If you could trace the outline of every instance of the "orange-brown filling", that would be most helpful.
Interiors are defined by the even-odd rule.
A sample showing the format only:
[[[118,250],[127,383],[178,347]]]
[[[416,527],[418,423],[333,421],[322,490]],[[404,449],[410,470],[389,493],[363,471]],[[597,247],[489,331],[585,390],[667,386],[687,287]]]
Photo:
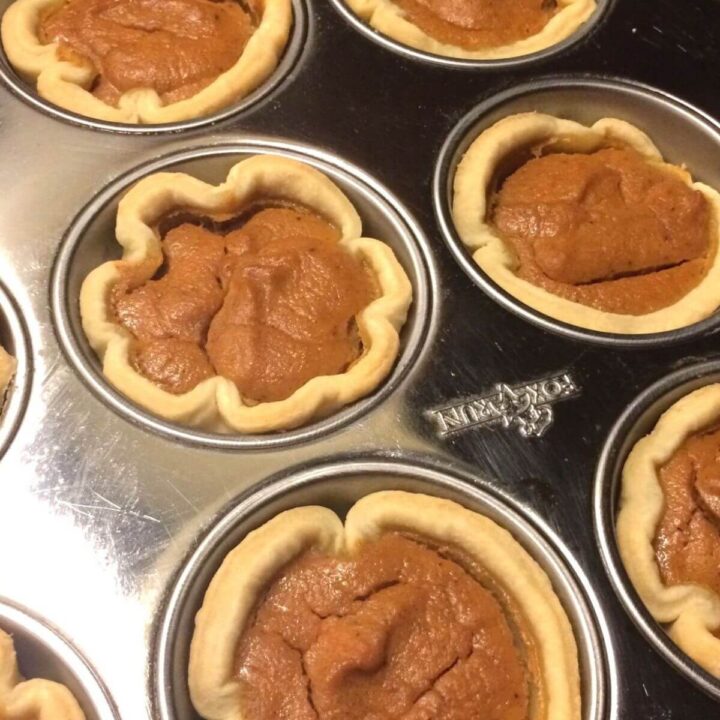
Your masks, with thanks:
[[[659,476],[665,499],[665,508],[656,532],[654,544],[657,559],[665,584],[699,583],[720,594],[720,427],[715,427],[689,437],[660,470]]]
[[[632,149],[604,149],[591,154],[551,154],[529,160],[505,180],[492,201],[490,220],[518,258],[517,276],[559,296],[607,312],[643,315],[676,303],[702,280],[715,256],[716,248],[711,238],[711,218],[708,200],[669,170],[649,163]]]
[[[443,43],[457,46],[470,50],[498,47],[513,43],[539,33],[557,10],[556,0],[393,0],[406,14],[407,19],[428,35]]]
[[[535,662],[530,641],[511,627],[507,613],[494,596],[442,548],[435,549],[395,532],[366,543],[354,557],[329,557],[315,550],[307,551],[283,569],[266,592],[237,647],[235,672],[242,686],[243,717],[249,720],[430,720],[526,720],[541,701],[534,697]]]
[[[299,207],[270,207],[253,212],[227,233],[181,220],[163,236],[164,267],[158,278],[139,284],[132,268],[124,268],[110,298],[116,319],[134,335],[131,360],[138,371],[164,389],[175,394],[189,391],[203,380],[218,374],[233,381],[246,399],[263,402],[285,399],[313,377],[343,373],[362,353],[362,341],[354,317],[374,299],[376,292],[373,277],[364,265],[338,244],[339,232],[321,217]]]
[[[234,0],[67,0],[42,17],[39,27],[39,37],[42,43],[59,42],[62,57],[70,61],[91,64],[98,74],[91,91],[101,100],[115,106],[123,93],[134,89],[151,88],[167,103],[178,101],[194,95],[235,64],[256,26],[255,0],[242,5]]]

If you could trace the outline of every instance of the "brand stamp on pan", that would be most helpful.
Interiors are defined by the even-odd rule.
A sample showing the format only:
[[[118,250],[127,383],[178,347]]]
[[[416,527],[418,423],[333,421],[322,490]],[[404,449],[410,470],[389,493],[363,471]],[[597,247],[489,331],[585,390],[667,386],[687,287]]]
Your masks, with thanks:
[[[439,408],[428,410],[425,414],[435,425],[437,435],[442,438],[457,432],[477,427],[492,427],[515,428],[523,438],[542,437],[554,421],[553,403],[578,396],[582,390],[568,371],[550,377],[518,384],[497,383],[492,390],[482,395],[466,398]]]

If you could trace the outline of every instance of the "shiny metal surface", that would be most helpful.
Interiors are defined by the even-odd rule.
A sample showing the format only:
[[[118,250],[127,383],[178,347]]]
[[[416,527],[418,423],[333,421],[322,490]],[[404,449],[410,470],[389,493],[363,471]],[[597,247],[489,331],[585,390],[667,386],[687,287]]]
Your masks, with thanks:
[[[86,662],[61,634],[31,613],[15,604],[0,598],[0,628],[12,636],[21,674],[25,679],[40,678],[62,683],[71,689],[88,720],[118,720],[116,710],[101,681]]]
[[[106,685],[122,720],[158,720],[153,706],[155,650],[165,602],[188,557],[223,514],[279,474],[341,461],[408,461],[438,465],[462,483],[500,494],[550,541],[582,588],[609,664],[606,720],[705,720],[717,716],[719,705],[661,659],[630,621],[606,574],[592,529],[593,474],[598,454],[615,419],[642,389],[674,369],[717,353],[717,336],[701,335],[680,345],[621,350],[551,333],[509,312],[478,289],[447,250],[432,208],[431,178],[441,148],[452,129],[471,108],[519,83],[551,81],[557,84],[621,74],[680,96],[711,114],[720,115],[720,96],[714,93],[720,56],[720,4],[712,0],[635,2],[620,0],[584,41],[544,60],[489,72],[460,71],[388,52],[356,31],[329,3],[312,0],[303,57],[268,97],[213,124],[170,134],[100,132],[45,114],[4,85],[0,89],[0,282],[14,299],[27,328],[32,370],[24,414],[0,462],[0,594],[26,607],[62,631]],[[203,147],[242,148],[249,137],[313,147],[334,167],[356,166],[392,193],[388,200],[414,237],[416,221],[431,250],[433,271],[428,273],[434,326],[392,391],[359,416],[314,437],[275,447],[220,448],[150,427],[145,419],[113,408],[91,378],[102,384],[87,356],[72,360],[74,302],[50,293],[53,270],[61,278],[61,245],[73,222],[105,187],[124,182],[140,167]],[[569,372],[580,393],[554,405],[554,423],[540,438],[525,438],[500,423],[466,429],[441,438],[426,411],[469,397],[485,397],[499,382],[514,387]],[[95,220],[97,251],[111,223],[101,209]],[[662,148],[682,162],[681,145]],[[686,125],[673,120],[674,137],[682,138]],[[76,271],[93,258],[77,256]]]
[[[603,621],[596,616],[597,602],[581,569],[572,565],[571,556],[549,529],[534,526],[489,488],[471,487],[477,478],[462,475],[436,464],[418,464],[394,461],[366,461],[359,460],[324,464],[282,472],[248,495],[219,519],[197,547],[183,568],[170,595],[157,639],[155,691],[161,720],[200,719],[193,711],[185,681],[195,614],[200,607],[207,585],[226,554],[242,540],[246,534],[282,511],[303,505],[326,505],[343,516],[354,503],[366,494],[391,488],[446,497],[485,515],[510,531],[547,573],[569,616],[577,639],[582,681],[583,720],[602,720],[616,701],[616,682],[608,682],[608,674],[615,672],[606,651],[612,652]]]
[[[516,86],[487,100],[471,110],[453,129],[441,149],[433,181],[433,197],[436,214],[450,251],[468,276],[489,296],[509,310],[544,329],[576,339],[621,347],[653,346],[682,342],[720,330],[720,313],[688,327],[673,331],[634,336],[585,330],[551,318],[522,303],[492,281],[474,261],[455,230],[451,211],[455,170],[466,151],[479,134],[503,117],[517,113],[535,111],[570,119],[588,126],[604,117],[623,119],[644,130],[652,139],[668,162],[686,166],[693,178],[720,188],[720,168],[716,160],[720,153],[720,124],[708,115],[676,97],[652,87],[616,79],[578,78],[553,78]]]
[[[643,391],[628,407],[611,430],[599,459],[595,481],[594,508],[595,528],[602,557],[616,593],[633,621],[655,649],[666,661],[712,697],[720,701],[720,680],[712,676],[683,653],[669,637],[661,625],[653,619],[630,582],[619,554],[615,535],[616,515],[621,491],[623,466],[635,443],[650,432],[663,412],[682,397],[699,388],[720,381],[720,362],[712,361],[688,367],[667,376]]]
[[[360,33],[383,48],[413,60],[461,70],[509,70],[526,65],[531,65],[558,54],[587,38],[605,18],[616,0],[596,0],[597,7],[589,19],[571,36],[551,47],[526,55],[511,58],[492,60],[477,60],[447,57],[409,47],[375,30],[352,11],[344,0],[331,0],[332,5],[341,16]]]

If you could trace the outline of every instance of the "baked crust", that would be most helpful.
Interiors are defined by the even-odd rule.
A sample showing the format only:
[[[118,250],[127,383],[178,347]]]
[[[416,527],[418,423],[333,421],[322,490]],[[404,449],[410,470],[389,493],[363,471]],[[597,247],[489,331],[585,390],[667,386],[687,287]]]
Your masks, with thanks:
[[[617,540],[620,554],[631,581],[650,612],[658,622],[669,624],[669,635],[682,650],[711,674],[720,677],[720,639],[712,634],[720,628],[720,597],[709,588],[691,583],[667,586],[662,581],[653,545],[656,529],[664,509],[664,497],[658,473],[688,437],[720,420],[720,384],[713,384],[690,393],[671,406],[660,418],[651,433],[636,443],[623,467],[621,505],[617,523]]]
[[[50,681],[41,679],[23,680],[19,671],[13,641],[8,634],[0,629],[0,719],[5,720],[85,720],[85,716],[71,692],[63,685]]]
[[[2,346],[0,346],[0,411],[2,411],[6,393],[8,389],[16,368],[16,360],[6,352]]]
[[[192,119],[210,114],[247,95],[261,84],[275,69],[286,45],[293,19],[291,0],[261,0],[263,9],[261,21],[235,64],[198,93],[186,99],[164,105],[158,94],[151,88],[136,89],[122,94],[117,108],[107,104],[88,91],[97,74],[89,63],[82,65],[60,59],[57,43],[43,44],[38,37],[37,27],[42,14],[68,0],[16,0],[4,14],[0,28],[2,42],[10,63],[25,79],[36,83],[39,95],[56,105],[77,114],[104,121],[128,123],[168,123]]]
[[[181,173],[158,173],[141,180],[124,196],[117,210],[116,237],[123,249],[123,260],[107,262],[90,273],[81,287],[80,305],[83,327],[90,343],[103,362],[103,371],[111,383],[134,402],[166,420],[218,432],[261,433],[292,428],[326,415],[370,393],[389,373],[399,352],[399,332],[405,321],[413,293],[410,281],[388,245],[378,240],[361,237],[361,219],[347,197],[322,173],[300,162],[273,156],[254,156],[235,165],[222,185],[213,186]],[[247,405],[232,381],[219,376],[207,379],[187,393],[176,395],[163,390],[134,370],[129,359],[131,334],[114,320],[107,299],[123,265],[141,267],[143,280],[150,280],[163,261],[160,239],[152,225],[169,211],[180,208],[208,213],[233,212],[256,198],[275,198],[293,202],[315,211],[335,225],[341,232],[340,245],[366,265],[374,275],[380,295],[355,317],[363,343],[363,354],[343,374],[313,377],[285,400]]]
[[[248,535],[226,557],[210,583],[201,608],[198,613],[190,650],[189,677],[190,694],[195,708],[206,720],[244,720],[240,685],[234,677],[234,655],[245,625],[268,584],[282,567],[311,546],[327,553],[353,552],[366,540],[392,530],[405,531],[457,550],[489,573],[516,606],[526,623],[538,656],[544,707],[532,720],[578,720],[581,715],[580,687],[577,651],[571,625],[545,573],[508,532],[489,519],[450,501],[425,495],[396,491],[370,494],[356,503],[347,515],[344,527],[337,515],[326,507],[300,507],[281,513]]]
[[[455,45],[443,43],[430,36],[405,18],[403,10],[390,0],[344,0],[350,9],[374,29],[394,40],[413,48],[434,54],[454,58],[484,60],[500,59],[521,56],[536,52],[561,42],[576,31],[592,14],[596,8],[596,0],[558,0],[559,11],[554,15],[540,32],[525,39],[501,46],[476,50],[471,50]]]
[[[683,169],[666,163],[649,137],[636,127],[624,121],[610,118],[601,119],[588,128],[576,122],[538,113],[521,113],[501,120],[480,134],[472,143],[459,164],[455,175],[452,214],[458,234],[478,265],[498,285],[521,302],[557,320],[594,331],[628,334],[642,334],[666,331],[690,325],[711,315],[720,305],[720,193],[701,182],[693,182],[689,173]],[[517,262],[513,252],[487,221],[488,201],[497,170],[507,156],[536,149],[558,152],[590,153],[606,147],[633,148],[652,164],[673,173],[689,186],[702,193],[710,205],[714,261],[703,280],[676,303],[660,310],[640,315],[628,315],[606,312],[562,298],[518,277],[514,272]]]

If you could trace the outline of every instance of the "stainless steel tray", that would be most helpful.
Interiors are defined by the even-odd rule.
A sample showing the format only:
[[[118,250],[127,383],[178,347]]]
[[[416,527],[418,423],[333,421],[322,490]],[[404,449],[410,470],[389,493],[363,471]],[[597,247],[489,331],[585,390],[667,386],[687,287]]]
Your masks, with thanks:
[[[473,283],[449,251],[433,208],[432,179],[442,148],[456,123],[477,105],[523,83],[562,88],[570,72],[575,86],[592,89],[600,75],[621,76],[671,92],[709,114],[695,113],[710,134],[719,132],[711,116],[720,116],[716,68],[720,59],[720,5],[714,0],[605,3],[602,21],[579,43],[530,63],[511,63],[492,68],[454,68],[402,55],[371,41],[329,3],[311,0],[283,77],[252,105],[187,129],[107,131],[44,114],[41,105],[7,86],[0,89],[0,281],[13,300],[0,302],[0,338],[27,352],[1,433],[11,441],[0,463],[0,594],[56,626],[101,679],[113,701],[106,712],[87,707],[89,720],[171,718],[164,683],[182,683],[182,672],[168,670],[174,599],[194,564],[184,564],[229,522],[270,493],[280,505],[299,495],[289,487],[325,463],[386,464],[385,483],[448,486],[469,504],[506,504],[543,540],[581,591],[602,679],[585,716],[638,720],[704,720],[720,716],[719,704],[697,687],[697,670],[681,675],[639,632],[613,590],[593,528],[593,476],[597,459],[614,421],[642,389],[679,367],[710,357],[718,346],[713,323],[694,336],[627,349],[548,331],[505,309]],[[408,239],[406,259],[416,267],[417,316],[405,336],[404,365],[397,371],[391,389],[322,428],[287,437],[227,444],[151,424],[107,390],[77,339],[72,292],[86,257],[72,258],[74,218],[93,225],[99,251],[115,194],[105,186],[130,182],[137,167],[179,160],[197,166],[198,149],[211,147],[216,163],[261,146],[297,151],[298,143],[316,159],[372,190],[365,212],[368,225],[393,217]],[[665,150],[681,161],[689,149],[685,121],[677,114],[664,120]],[[359,487],[338,480],[325,495],[341,507]],[[529,397],[541,421],[513,411],[512,397]],[[181,702],[176,720],[195,720]],[[427,466],[442,479],[417,479]],[[14,322],[8,308],[16,307],[26,328]],[[580,93],[574,101],[595,112]]]

